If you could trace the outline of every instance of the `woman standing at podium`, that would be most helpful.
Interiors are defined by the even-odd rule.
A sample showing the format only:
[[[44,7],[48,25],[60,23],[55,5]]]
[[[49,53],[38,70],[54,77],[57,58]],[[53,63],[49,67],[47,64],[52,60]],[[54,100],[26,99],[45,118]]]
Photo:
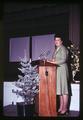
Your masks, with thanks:
[[[56,88],[56,94],[59,95],[60,101],[60,106],[58,110],[58,113],[62,115],[68,114],[67,113],[68,109],[67,111],[68,103],[68,80],[69,76],[67,62],[68,55],[68,51],[66,47],[63,45],[63,41],[61,37],[62,36],[56,35],[54,37],[55,48],[56,48],[53,54],[53,58],[52,56],[53,60],[52,58],[52,63],[54,63],[58,65],[57,68],[57,73]]]

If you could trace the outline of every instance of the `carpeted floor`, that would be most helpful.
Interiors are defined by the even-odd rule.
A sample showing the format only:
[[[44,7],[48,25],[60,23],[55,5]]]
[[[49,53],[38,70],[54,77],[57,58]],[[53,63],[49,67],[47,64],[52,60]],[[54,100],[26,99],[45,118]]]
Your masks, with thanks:
[[[7,105],[9,106],[5,106],[3,109],[3,116],[12,116],[10,117],[19,116],[17,114],[17,110],[16,105]],[[69,111],[69,114],[64,116],[65,117],[79,117],[79,112],[77,111]],[[37,116],[35,113],[34,116]],[[59,114],[59,116],[60,116],[60,115]],[[58,116],[57,115],[57,117],[58,117]],[[61,115],[61,117],[62,117],[62,116]]]

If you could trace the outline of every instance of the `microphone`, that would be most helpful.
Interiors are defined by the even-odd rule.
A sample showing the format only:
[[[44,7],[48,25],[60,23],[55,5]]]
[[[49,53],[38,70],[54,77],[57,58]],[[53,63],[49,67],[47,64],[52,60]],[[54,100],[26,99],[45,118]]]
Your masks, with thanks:
[[[45,56],[45,52],[44,52],[40,54],[38,58],[40,59],[40,58]]]
[[[44,52],[40,54],[38,58],[40,59],[41,57],[45,58],[50,54],[50,50],[46,51],[48,52]]]
[[[50,53],[50,50],[48,50],[46,54],[47,57]]]
[[[41,57],[45,55],[43,53],[38,56]]]

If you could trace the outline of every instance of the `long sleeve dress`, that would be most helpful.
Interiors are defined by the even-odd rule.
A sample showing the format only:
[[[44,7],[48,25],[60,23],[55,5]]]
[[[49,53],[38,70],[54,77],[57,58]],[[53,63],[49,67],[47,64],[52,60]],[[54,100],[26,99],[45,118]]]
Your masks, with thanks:
[[[68,51],[66,47],[62,45],[61,45],[57,51],[56,49],[53,55],[53,59],[57,62],[58,67],[57,65],[57,73],[56,88],[56,94],[59,95],[63,95],[68,94],[68,82],[69,76],[67,62],[68,55]]]

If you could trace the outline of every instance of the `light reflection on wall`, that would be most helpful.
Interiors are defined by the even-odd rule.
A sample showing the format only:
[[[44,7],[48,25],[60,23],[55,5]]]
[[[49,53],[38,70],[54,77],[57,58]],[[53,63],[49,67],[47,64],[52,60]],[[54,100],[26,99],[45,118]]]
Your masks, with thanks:
[[[44,53],[45,51],[45,53],[49,51],[50,51],[49,56],[48,54],[47,58],[50,59],[52,58],[52,54],[54,49],[54,34],[46,34],[48,35],[44,35],[32,36],[32,60],[37,60],[39,58],[40,54]],[[27,57],[29,61],[30,57],[29,59],[30,55],[29,57],[30,53],[30,51],[29,47],[30,37],[18,37],[16,38],[10,38],[10,46],[9,57],[9,61],[12,62],[16,62],[20,61],[20,57],[23,58],[24,56],[24,51],[26,51]]]
[[[48,59],[52,58],[52,54],[54,49],[54,34],[49,34],[45,35],[33,36],[32,37],[32,60],[37,60],[41,53],[48,52],[46,51],[50,50],[50,53],[47,58],[50,58]]]
[[[26,50],[27,55],[27,59],[29,59],[29,44],[30,40],[29,42],[29,37],[18,37],[14,38],[10,38],[10,44],[9,57],[9,61],[12,62],[16,62],[20,61],[20,57],[23,58],[24,56],[24,51]]]

